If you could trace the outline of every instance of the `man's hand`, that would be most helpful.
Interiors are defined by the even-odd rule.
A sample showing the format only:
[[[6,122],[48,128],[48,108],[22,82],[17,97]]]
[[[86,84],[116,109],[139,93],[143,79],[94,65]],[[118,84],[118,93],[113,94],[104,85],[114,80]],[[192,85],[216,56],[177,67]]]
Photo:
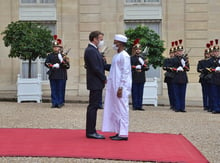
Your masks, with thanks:
[[[122,93],[123,89],[120,87],[119,86],[117,93],[117,97],[120,98],[122,97]]]

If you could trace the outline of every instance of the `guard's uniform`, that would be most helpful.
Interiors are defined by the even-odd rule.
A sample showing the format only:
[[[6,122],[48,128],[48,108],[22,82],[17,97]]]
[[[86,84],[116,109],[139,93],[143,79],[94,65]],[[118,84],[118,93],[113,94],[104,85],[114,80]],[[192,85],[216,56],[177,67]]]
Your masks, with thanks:
[[[186,88],[188,81],[188,79],[186,71],[189,71],[189,64],[187,64],[187,67],[183,68],[183,71],[176,71],[173,80],[174,97],[175,99],[175,111],[180,112],[178,111],[184,112],[185,110],[185,104]],[[177,56],[172,59],[173,68],[177,68],[176,69],[180,66],[182,66],[180,60],[183,58],[181,57],[177,57]]]
[[[214,72],[212,70],[214,63],[214,57],[212,56],[207,60],[206,65],[206,69],[207,75],[205,77],[206,81],[207,79],[207,84],[209,85],[207,85],[209,92],[208,90],[209,102],[208,100],[209,104],[208,103],[209,107],[208,111],[211,112],[212,112],[213,108],[213,104],[214,100],[212,91],[213,87],[212,84],[213,86],[213,74]]]
[[[213,98],[213,104],[212,113],[220,113],[220,58],[218,57],[214,57],[213,68],[213,72],[214,70],[212,78],[211,90]]]
[[[172,63],[171,60],[172,62],[171,58],[166,58],[164,61],[163,66],[163,70],[165,70],[166,71],[164,75],[164,82],[167,83],[168,94],[170,106],[170,109],[175,110],[175,102],[173,86],[173,79],[175,75],[175,72],[172,71],[171,64]]]
[[[146,81],[145,71],[149,70],[149,67],[145,64],[142,65],[140,62],[140,58],[141,60],[145,60],[139,55],[134,55],[131,57],[132,75],[132,101],[133,109],[136,110],[142,110],[143,97],[144,85]],[[135,68],[139,65],[140,65],[140,67],[139,69]]]
[[[45,66],[49,68],[48,74],[49,76],[51,91],[51,96],[52,108],[57,107],[59,108],[63,106],[65,102],[65,91],[67,76],[67,69],[71,68],[70,67],[69,62],[67,57],[62,54],[60,54],[57,52],[53,52],[49,54],[48,55],[45,62]],[[56,40],[55,39],[56,45],[53,46],[61,46],[60,44],[56,42]],[[59,59],[59,54],[62,58]],[[60,60],[61,59],[63,60]]]
[[[208,65],[207,59],[203,59],[199,61],[198,60],[197,68],[197,72],[201,73],[200,74],[199,78],[199,82],[201,85],[202,89],[203,105],[204,110],[208,110],[210,109],[209,105],[210,101],[209,103],[210,100],[209,93],[210,95],[209,90],[209,84],[206,77],[208,73],[206,69]]]
[[[219,52],[218,39],[215,39],[215,46],[213,46],[213,52],[211,60],[210,58],[211,72],[211,78],[210,82],[211,84],[211,88],[210,88],[212,96],[211,99],[212,104],[211,109],[212,113],[220,113],[220,61]]]
[[[186,88],[188,81],[187,73],[186,72],[190,70],[188,59],[185,57],[182,56],[184,55],[178,56],[177,55],[171,59],[171,66],[173,67],[172,69],[175,73],[174,77],[172,81],[173,81],[174,98],[175,104],[174,103],[175,111],[177,112],[186,112],[185,109],[185,104]],[[177,43],[177,51],[183,51],[183,46],[181,46],[182,41],[180,39],[179,42],[179,46]]]
[[[175,75],[175,72],[173,72],[172,67],[171,60],[172,62],[171,58],[174,57],[171,55],[173,55],[175,51],[174,46],[174,42],[172,42],[172,47],[170,49],[170,58],[165,58],[163,64],[163,70],[166,71],[164,75],[164,82],[167,83],[168,97],[169,97],[170,109],[175,110],[174,92],[173,87],[173,81],[172,81]]]
[[[143,52],[142,54],[141,46],[139,42],[140,39],[136,39],[134,42],[134,46],[132,48],[133,53],[131,57],[131,61],[132,79],[132,100],[133,110],[144,110],[142,107],[143,99],[144,85],[146,81],[145,71],[149,70],[149,68],[146,61],[145,60],[142,56]]]
[[[216,45],[213,45],[213,41],[211,39],[210,44],[210,46],[209,51],[211,56],[207,61],[207,65],[206,69],[208,73],[205,78],[207,79],[209,92],[209,110],[207,111],[214,113],[220,113],[220,64],[219,51],[218,40],[216,39],[215,41]]]

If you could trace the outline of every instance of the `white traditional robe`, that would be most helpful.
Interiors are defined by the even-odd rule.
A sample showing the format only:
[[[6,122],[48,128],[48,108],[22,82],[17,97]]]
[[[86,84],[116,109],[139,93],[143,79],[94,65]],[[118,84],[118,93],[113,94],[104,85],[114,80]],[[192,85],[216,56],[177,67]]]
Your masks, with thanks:
[[[129,118],[129,96],[131,92],[131,85],[132,81],[131,74],[131,68],[130,57],[126,51],[123,51],[119,53],[114,55],[111,66],[108,78],[107,80],[106,91],[105,99],[104,104],[103,120],[102,131],[105,132],[114,132],[119,134],[119,136],[128,136]],[[117,91],[119,87],[123,87],[122,96],[123,97],[119,98],[117,96]]]

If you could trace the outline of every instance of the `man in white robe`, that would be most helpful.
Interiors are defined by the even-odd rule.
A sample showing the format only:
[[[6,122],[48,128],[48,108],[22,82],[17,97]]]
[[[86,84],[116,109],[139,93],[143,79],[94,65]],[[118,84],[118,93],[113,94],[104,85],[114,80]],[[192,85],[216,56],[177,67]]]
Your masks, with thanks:
[[[123,49],[125,49],[125,45],[127,41],[127,37],[119,34],[115,35],[113,47],[117,52],[114,56],[112,60],[112,62],[109,74],[107,81],[106,90],[105,101],[104,105],[103,122],[102,131],[105,132],[114,132],[117,134],[114,136],[109,137],[113,140],[128,140],[129,117],[129,96],[131,92],[131,85],[132,81],[131,74],[131,68],[130,57],[126,51]]]

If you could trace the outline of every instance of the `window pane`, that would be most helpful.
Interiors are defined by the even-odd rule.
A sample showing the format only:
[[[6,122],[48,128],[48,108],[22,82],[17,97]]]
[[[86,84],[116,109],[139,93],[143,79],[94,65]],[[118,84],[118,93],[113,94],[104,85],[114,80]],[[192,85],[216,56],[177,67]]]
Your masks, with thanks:
[[[37,3],[37,0],[21,0],[21,3]]]
[[[49,69],[44,65],[45,61],[45,59],[40,59],[41,63],[40,64],[41,70],[40,75],[41,73],[42,80],[48,80],[48,77],[47,72]]]
[[[55,0],[40,0],[40,3],[55,3]]]
[[[144,2],[159,2],[159,0],[144,0]]]
[[[28,61],[22,61],[22,78],[28,78]],[[31,78],[37,78],[37,65],[36,61],[32,61],[31,66]]]
[[[126,3],[140,3],[142,1],[140,0],[126,0]]]
[[[40,71],[42,79],[43,80],[48,80],[48,75],[47,74],[48,68],[44,66],[45,59],[42,59],[41,57],[40,62],[41,62],[40,65]],[[56,24],[54,23],[40,23],[45,26],[51,31],[51,35],[54,35],[56,32]]]
[[[161,1],[159,0],[126,0],[126,3],[151,3],[153,2],[156,3],[154,2],[158,3]]]

